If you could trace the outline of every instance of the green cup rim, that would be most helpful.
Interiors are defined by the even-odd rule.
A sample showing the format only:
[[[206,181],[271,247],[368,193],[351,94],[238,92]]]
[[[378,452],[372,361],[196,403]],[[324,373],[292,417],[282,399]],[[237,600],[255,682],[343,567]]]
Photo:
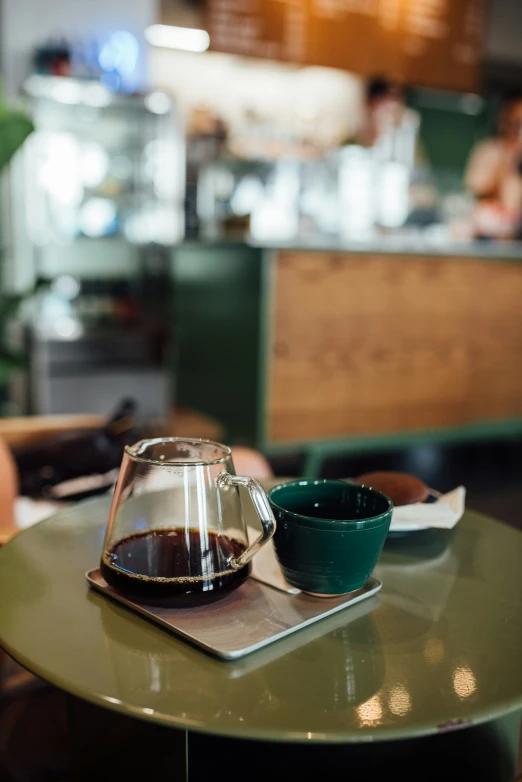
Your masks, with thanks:
[[[321,530],[367,530],[379,527],[389,521],[389,517],[393,509],[393,503],[384,493],[371,487],[337,479],[298,479],[272,487],[268,493],[268,497],[271,504],[280,511],[295,519],[302,526],[306,526]],[[281,489],[307,485],[331,484],[353,487],[381,497],[387,505],[387,509],[379,514],[359,519],[333,519],[314,517],[296,513],[284,507],[276,502],[273,497]]]

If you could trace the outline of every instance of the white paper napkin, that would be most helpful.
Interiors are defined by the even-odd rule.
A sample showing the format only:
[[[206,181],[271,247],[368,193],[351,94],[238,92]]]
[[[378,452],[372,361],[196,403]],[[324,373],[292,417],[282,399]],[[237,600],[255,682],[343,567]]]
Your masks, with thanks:
[[[46,501],[47,500],[36,500],[26,497],[16,497],[14,507],[14,523],[7,527],[0,525],[0,546],[6,543],[21,530],[31,526],[36,523],[52,515],[60,506],[59,504]]]
[[[447,529],[452,529],[462,517],[465,507],[465,498],[466,492],[465,487],[460,486],[441,496],[433,503],[418,503],[395,507],[393,511],[392,520],[390,527],[390,532],[406,532],[430,528]]]
[[[24,529],[54,514],[61,506],[59,503],[42,500],[35,500],[31,498],[23,496],[18,496],[15,501],[15,520],[18,528]]]
[[[269,541],[255,556],[252,561],[252,576],[257,580],[268,585],[290,594],[299,594],[301,590],[294,588],[285,580],[275,553],[273,541]],[[259,536],[260,532],[252,527],[247,527],[249,542],[252,543]]]

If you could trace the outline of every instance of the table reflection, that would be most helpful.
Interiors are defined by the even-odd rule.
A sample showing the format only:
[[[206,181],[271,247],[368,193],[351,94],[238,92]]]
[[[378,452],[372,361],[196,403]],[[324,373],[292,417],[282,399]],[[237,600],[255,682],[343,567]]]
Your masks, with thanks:
[[[455,692],[459,698],[464,699],[472,695],[476,691],[477,687],[476,678],[472,670],[468,667],[463,666],[456,668],[453,674],[453,687]]]
[[[340,612],[292,636],[236,662],[219,661],[133,615],[128,611],[94,594],[87,597],[98,604],[108,652],[119,700],[137,702],[150,714],[166,712],[174,699],[184,721],[195,720],[204,697],[207,712],[222,723],[238,723],[254,713],[262,720],[279,719],[289,720],[302,693],[307,692],[307,712],[311,717],[310,728],[314,729],[314,722],[369,701],[382,687],[385,676],[385,665],[380,636],[370,612],[379,602],[370,600],[353,607],[349,612]],[[301,715],[296,715],[299,724]]]

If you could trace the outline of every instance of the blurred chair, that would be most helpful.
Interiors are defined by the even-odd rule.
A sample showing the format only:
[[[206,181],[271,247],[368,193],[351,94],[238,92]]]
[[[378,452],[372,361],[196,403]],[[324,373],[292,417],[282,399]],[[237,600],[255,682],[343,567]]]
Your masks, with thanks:
[[[0,418],[0,435],[10,447],[29,445],[54,434],[60,434],[68,431],[97,429],[104,426],[106,422],[106,417],[95,414],[72,414],[70,415],[50,415],[4,418]],[[176,408],[168,421],[153,420],[145,425],[144,437],[162,436],[199,437],[205,439],[218,440],[222,438],[224,433],[223,426],[217,421],[195,411],[184,408]]]
[[[102,427],[105,423],[105,417],[100,415],[92,415],[46,415],[0,418],[0,435],[9,447],[13,448],[25,445],[30,445],[46,437],[72,430],[88,430]]]
[[[52,415],[0,418],[0,546],[7,541],[18,531],[13,512],[13,504],[18,492],[18,479],[15,465],[9,450],[37,445],[46,439],[72,433],[80,434],[105,427],[107,418],[96,414],[72,414],[70,415]],[[164,437],[168,436],[191,437],[214,440],[223,440],[224,430],[220,423],[196,411],[176,408],[168,420],[154,420],[146,423],[142,429],[142,437]]]

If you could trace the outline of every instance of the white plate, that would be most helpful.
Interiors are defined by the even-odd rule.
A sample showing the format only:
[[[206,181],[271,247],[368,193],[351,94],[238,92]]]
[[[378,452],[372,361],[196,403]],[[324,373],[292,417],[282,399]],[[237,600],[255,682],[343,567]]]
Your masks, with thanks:
[[[462,485],[443,495],[431,488],[428,500],[424,503],[414,504],[395,508],[390,527],[390,535],[402,535],[434,528],[443,529],[452,529],[458,522],[464,513],[465,505],[465,490]],[[415,515],[420,516],[417,524]],[[424,513],[425,519],[421,518]]]

